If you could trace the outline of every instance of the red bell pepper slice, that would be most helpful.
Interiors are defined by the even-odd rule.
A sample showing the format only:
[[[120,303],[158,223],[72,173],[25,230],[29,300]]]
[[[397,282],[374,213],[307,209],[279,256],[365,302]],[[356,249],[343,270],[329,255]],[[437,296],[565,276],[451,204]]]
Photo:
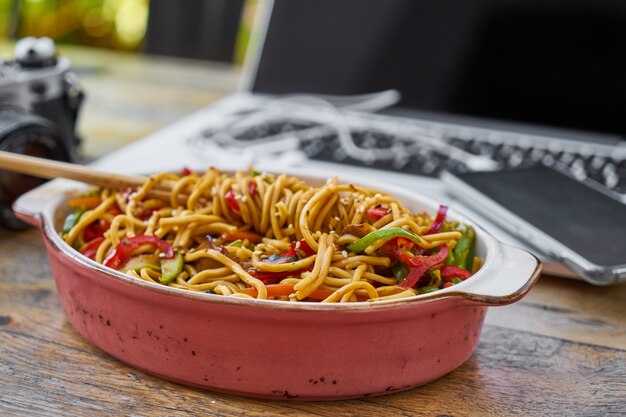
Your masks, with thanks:
[[[111,224],[104,220],[97,220],[86,226],[83,232],[83,238],[87,243],[95,239],[103,236],[106,231],[110,228]]]
[[[366,211],[366,215],[372,222],[376,222],[389,213],[389,209],[388,208],[380,207],[369,207]]]
[[[158,237],[150,235],[141,235],[132,237],[124,238],[104,261],[104,265],[114,269],[118,269],[126,263],[131,257],[133,252],[140,247],[144,245],[153,245],[160,249],[165,254],[165,258],[172,258],[174,255],[174,251],[171,245]]]
[[[230,191],[227,191],[224,197],[224,198],[227,203],[231,208],[233,211],[238,212],[240,211],[240,207],[238,202],[235,197],[235,195],[232,190],[228,190]]]
[[[280,283],[279,282],[283,279],[290,276],[297,276],[303,272],[310,271],[313,269],[313,265],[309,266],[309,267],[294,271],[274,272],[261,271],[254,269],[248,271],[249,274],[258,279],[267,285]]]
[[[248,191],[251,197],[255,197],[258,193],[258,190],[256,182],[253,180],[249,180],[248,183]]]
[[[302,250],[308,258],[309,257],[317,253],[308,245],[308,243],[303,239],[299,241],[295,241],[291,243],[291,249],[284,253],[281,257],[290,257],[294,256],[298,254],[298,250]]]
[[[402,287],[412,287],[416,285],[428,269],[443,262],[449,253],[449,248],[445,245],[441,245],[438,252],[433,255],[415,255],[411,257],[411,253],[404,250],[398,243],[398,238],[389,241],[382,246],[380,251],[390,257],[392,260],[401,261],[407,264],[409,271],[407,275],[398,285]]]
[[[446,258],[449,252],[447,245],[441,245],[438,253],[428,256],[417,255],[412,258],[405,260],[405,261],[409,267],[409,272],[406,278],[397,285],[408,288],[415,286],[428,269],[443,262]]]
[[[441,280],[451,280],[454,278],[459,278],[464,280],[472,276],[471,272],[463,268],[457,266],[451,265],[444,265],[440,267]]]
[[[182,175],[186,176],[191,175],[193,171],[189,168],[185,166],[183,166],[183,168],[181,170]]]
[[[104,240],[104,237],[97,237],[89,242],[82,248],[81,253],[85,256],[91,259],[94,259],[97,251],[100,245]]]
[[[434,234],[439,232],[445,220],[448,208],[444,205],[440,205],[436,215],[435,219],[429,228],[424,234],[428,235],[429,234]]]

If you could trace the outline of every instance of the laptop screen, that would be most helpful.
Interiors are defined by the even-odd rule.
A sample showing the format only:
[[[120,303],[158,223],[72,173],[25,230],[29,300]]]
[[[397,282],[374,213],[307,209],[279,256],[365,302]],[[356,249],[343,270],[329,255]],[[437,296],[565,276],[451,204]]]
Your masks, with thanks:
[[[626,136],[626,2],[618,0],[340,0],[275,0],[252,91],[275,94],[288,93],[357,94],[396,88],[403,95],[399,107],[414,110],[517,122]]]

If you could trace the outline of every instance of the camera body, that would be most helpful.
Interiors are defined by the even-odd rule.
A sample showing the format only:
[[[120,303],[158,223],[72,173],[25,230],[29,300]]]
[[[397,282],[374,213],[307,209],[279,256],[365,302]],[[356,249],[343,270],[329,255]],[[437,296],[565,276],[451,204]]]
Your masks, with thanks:
[[[71,162],[76,160],[80,144],[80,140],[75,131],[79,111],[84,95],[79,84],[78,77],[72,72],[70,62],[67,58],[57,57],[53,41],[47,38],[35,38],[29,37],[18,41],[15,48],[15,59],[0,61],[0,150],[61,161]],[[0,171],[0,224],[15,229],[25,226],[13,214],[11,207],[14,200],[20,195],[43,182],[43,180],[24,175]]]

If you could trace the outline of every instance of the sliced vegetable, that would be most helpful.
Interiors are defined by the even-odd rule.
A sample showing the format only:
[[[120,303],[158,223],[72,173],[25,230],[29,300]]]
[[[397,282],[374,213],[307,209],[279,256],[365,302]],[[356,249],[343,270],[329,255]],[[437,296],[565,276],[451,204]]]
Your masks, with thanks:
[[[70,207],[82,207],[88,209],[92,209],[98,207],[102,203],[102,199],[98,197],[81,197],[68,201],[67,205]]]
[[[274,297],[287,296],[295,292],[294,286],[290,284],[274,284],[266,286],[267,290],[267,297]],[[318,300],[323,300],[332,294],[332,291],[318,288],[311,293],[307,298]],[[237,292],[249,295],[255,298],[258,294],[256,289],[252,287],[249,288],[241,289]]]
[[[83,230],[83,239],[86,241],[90,241],[97,238],[102,237],[106,231],[110,228],[110,223],[104,220],[97,220],[87,225]]]
[[[347,246],[347,249],[353,252],[358,253],[362,251],[370,245],[380,240],[384,240],[386,241],[398,237],[403,237],[417,244],[424,244],[424,241],[418,236],[411,231],[400,228],[391,228],[387,229],[381,229],[374,232],[370,233],[357,241]]]
[[[255,197],[258,193],[257,185],[255,181],[253,180],[249,180],[248,183],[248,191],[250,195],[250,196]]]
[[[76,225],[86,210],[85,208],[81,207],[76,210],[68,215],[64,221],[63,226],[63,230],[62,228],[63,233],[69,233],[72,228]]]
[[[124,238],[109,255],[104,261],[103,264],[108,267],[115,269],[118,269],[126,263],[132,256],[133,252],[142,246],[147,245],[155,245],[161,252],[165,254],[165,258],[171,258],[175,255],[172,246],[168,243],[157,237],[152,235],[142,235],[137,236]]]
[[[272,272],[262,271],[255,269],[251,269],[247,271],[249,274],[263,282],[266,285],[279,283],[283,279],[289,277],[299,276],[303,272],[311,271],[313,269],[313,265],[309,266],[309,267],[294,271]]]
[[[148,268],[157,271],[161,271],[160,262],[158,255],[152,254],[148,254],[146,255],[140,255],[132,257],[124,266],[123,269],[125,271],[133,270],[138,272],[144,268]]]
[[[380,207],[369,207],[366,211],[366,215],[372,222],[376,222],[389,213],[390,210],[388,208]]]
[[[263,237],[259,234],[255,232],[251,231],[242,231],[237,231],[234,233],[222,233],[221,238],[228,242],[232,241],[241,240],[247,240],[253,243],[257,244],[261,242]]]
[[[441,278],[445,280],[451,280],[454,278],[458,278],[464,280],[472,276],[472,273],[465,269],[452,265],[444,265],[440,267]]]
[[[451,256],[446,261],[446,265],[452,265],[457,266],[464,269],[467,269],[467,265],[470,252],[473,246],[475,237],[475,233],[474,229],[470,226],[465,226],[465,229],[461,232],[462,234],[461,238],[457,240],[457,243],[455,247],[451,252]]]
[[[439,289],[439,287],[435,286],[427,285],[429,286],[425,286],[418,289],[418,293],[421,294],[423,294],[432,292],[440,290]]]
[[[232,190],[228,190],[224,196],[224,198],[226,202],[234,212],[239,212],[240,210],[239,202],[236,200],[234,192]]]
[[[398,286],[410,288],[415,286],[425,274],[428,269],[441,263],[446,259],[449,251],[447,245],[441,245],[438,252],[433,255],[418,255],[408,254],[401,249],[396,247],[395,250],[391,250],[387,247],[383,249],[384,253],[394,260],[403,262],[407,264],[409,268],[409,272],[403,281],[399,282]],[[391,242],[389,246],[396,242]]]
[[[434,234],[439,232],[441,228],[445,221],[448,208],[444,205],[440,205],[436,215],[435,219],[429,228],[424,234]]]
[[[185,166],[183,166],[182,170],[181,168],[181,173],[185,176],[191,175],[193,171],[189,168]]]
[[[174,281],[177,277],[182,271],[184,265],[184,261],[182,253],[178,252],[174,257],[169,259],[165,259],[161,261],[161,267],[162,275],[158,278],[162,283],[167,284]]]
[[[303,239],[299,241],[295,241],[291,243],[291,249],[286,252],[281,256],[286,257],[291,257],[297,255],[299,250],[303,251],[307,257],[308,257],[313,255],[317,253],[308,245],[308,243]]]
[[[104,240],[104,237],[101,237],[94,239],[89,242],[82,247],[80,251],[83,255],[91,259],[95,259],[95,256],[100,245]]]
[[[402,262],[398,262],[391,266],[391,271],[393,272],[394,276],[398,282],[400,282],[404,280],[407,276],[409,272],[409,267],[406,263]]]

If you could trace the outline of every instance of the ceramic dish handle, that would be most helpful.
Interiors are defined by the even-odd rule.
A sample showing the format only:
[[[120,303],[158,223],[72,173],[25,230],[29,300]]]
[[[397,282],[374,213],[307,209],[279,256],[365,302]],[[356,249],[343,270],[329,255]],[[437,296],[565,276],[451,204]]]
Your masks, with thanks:
[[[504,244],[501,244],[501,261],[500,268],[472,285],[463,296],[468,300],[490,305],[504,305],[512,303],[523,297],[530,289],[539,277],[541,270],[541,263],[535,256],[525,250]]]
[[[27,223],[37,227],[41,226],[41,222],[42,214],[46,208],[50,205],[52,201],[61,196],[67,191],[81,186],[80,184],[72,181],[57,179],[34,189],[22,195],[14,202],[13,206],[16,216]]]

